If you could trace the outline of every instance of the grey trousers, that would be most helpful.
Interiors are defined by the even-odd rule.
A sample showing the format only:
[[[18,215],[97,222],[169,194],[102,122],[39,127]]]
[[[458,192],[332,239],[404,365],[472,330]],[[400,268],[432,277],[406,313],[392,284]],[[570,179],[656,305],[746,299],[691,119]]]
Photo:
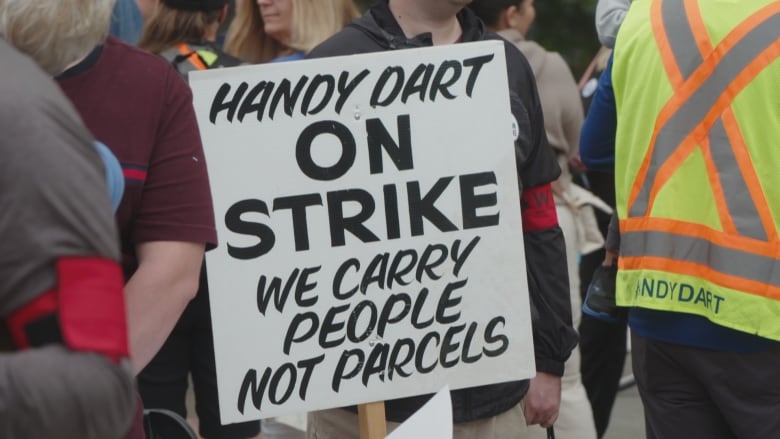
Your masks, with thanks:
[[[780,438],[780,343],[767,350],[754,353],[733,353],[694,348],[651,340],[634,334],[632,338],[632,356],[634,372],[645,411],[647,439],[747,439]]]

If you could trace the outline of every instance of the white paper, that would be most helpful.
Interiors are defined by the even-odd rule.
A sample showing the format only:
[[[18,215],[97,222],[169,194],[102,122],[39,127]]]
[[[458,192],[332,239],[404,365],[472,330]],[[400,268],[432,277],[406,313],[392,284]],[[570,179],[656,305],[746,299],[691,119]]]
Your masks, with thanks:
[[[387,439],[452,439],[453,435],[452,406],[449,387],[446,386],[413,415],[387,436]]]

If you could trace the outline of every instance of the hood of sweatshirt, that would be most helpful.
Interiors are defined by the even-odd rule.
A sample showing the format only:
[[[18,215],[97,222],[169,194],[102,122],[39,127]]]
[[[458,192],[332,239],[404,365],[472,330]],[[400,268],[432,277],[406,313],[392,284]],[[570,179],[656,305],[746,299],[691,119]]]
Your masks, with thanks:
[[[408,39],[395,19],[389,8],[387,0],[380,0],[369,12],[352,21],[349,26],[357,28],[367,35],[384,49],[396,49],[432,46],[432,37],[430,33],[423,33]],[[482,40],[486,32],[484,25],[469,8],[465,8],[457,14],[462,30],[460,41],[465,42],[478,41]]]
[[[499,35],[512,43],[519,48],[528,61],[533,71],[534,77],[539,78],[544,70],[548,59],[548,52],[536,42],[525,40],[523,36],[517,30],[511,29],[507,29],[497,32]]]

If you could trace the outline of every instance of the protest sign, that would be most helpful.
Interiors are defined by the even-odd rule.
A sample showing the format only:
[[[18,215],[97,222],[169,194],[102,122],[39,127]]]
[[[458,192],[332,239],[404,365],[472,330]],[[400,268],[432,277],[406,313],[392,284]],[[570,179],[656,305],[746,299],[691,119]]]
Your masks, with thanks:
[[[448,384],[452,389],[532,377],[534,368],[513,136],[503,43],[487,42],[199,72],[189,76],[210,175],[220,247],[206,253],[222,421],[227,423],[434,392]]]

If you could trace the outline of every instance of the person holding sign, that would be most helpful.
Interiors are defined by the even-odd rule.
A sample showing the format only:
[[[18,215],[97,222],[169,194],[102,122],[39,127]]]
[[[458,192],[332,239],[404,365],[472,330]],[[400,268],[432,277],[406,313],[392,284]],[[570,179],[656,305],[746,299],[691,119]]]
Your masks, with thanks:
[[[527,434],[525,425],[541,424],[544,428],[551,426],[557,418],[564,364],[575,345],[577,336],[572,326],[565,251],[562,233],[558,225],[551,185],[561,173],[553,152],[547,143],[542,113],[532,71],[527,61],[518,50],[507,42],[505,46],[510,81],[511,107],[519,129],[515,145],[517,168],[522,186],[523,226],[533,321],[537,374],[531,381],[519,381],[457,390],[452,392],[455,438],[524,438]],[[381,0],[362,17],[312,51],[309,56],[313,58],[496,39],[501,38],[486,31],[480,20],[469,9],[463,9],[471,0],[432,0],[424,2],[413,0]],[[319,438],[358,438],[357,417],[348,410],[335,409],[309,413],[309,436]],[[430,397],[421,396],[386,401],[387,418],[391,429],[417,410]]]
[[[225,43],[225,48],[227,52],[247,62],[258,63],[285,61],[300,59],[314,47],[343,28],[348,23],[359,15],[352,0],[244,0],[237,3],[236,15],[229,28]]]

